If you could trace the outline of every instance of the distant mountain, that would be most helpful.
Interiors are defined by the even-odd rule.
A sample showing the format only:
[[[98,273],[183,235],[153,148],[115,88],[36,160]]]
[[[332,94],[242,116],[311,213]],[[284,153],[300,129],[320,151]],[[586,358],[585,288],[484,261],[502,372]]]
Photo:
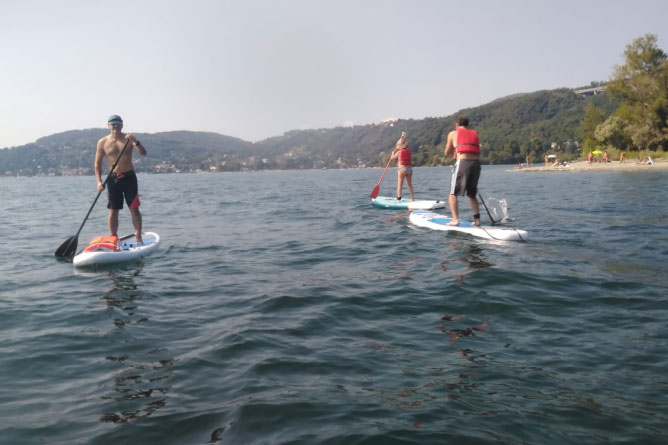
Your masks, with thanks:
[[[133,133],[149,150],[149,156],[134,156],[137,171],[159,172],[195,171],[225,162],[226,158],[235,159],[237,153],[243,153],[253,146],[251,142],[210,132],[174,131],[155,133]],[[93,164],[97,141],[110,132],[106,129],[87,129],[85,130],[73,130],[41,138],[34,143],[0,151],[0,175],[14,175],[18,172],[23,175],[82,175],[93,174]]]
[[[499,164],[523,162],[528,153],[538,162],[546,153],[556,153],[563,159],[580,157],[580,146],[578,128],[587,104],[592,103],[609,115],[617,106],[605,93],[592,96],[579,95],[569,88],[510,95],[478,107],[468,108],[449,116],[411,119],[350,127],[293,131],[255,143],[210,132],[179,131],[155,133],[134,133],[148,149],[148,156],[135,156],[137,171],[157,172],[228,171],[270,169],[341,168],[385,165],[388,155],[402,131],[406,131],[416,165],[441,165],[451,161],[444,158],[443,151],[448,132],[452,130],[456,116],[467,114],[473,127],[479,132],[483,150],[483,162]],[[0,150],[0,175],[34,175],[91,174],[97,140],[109,132],[105,128],[68,131],[41,138],[32,144]]]

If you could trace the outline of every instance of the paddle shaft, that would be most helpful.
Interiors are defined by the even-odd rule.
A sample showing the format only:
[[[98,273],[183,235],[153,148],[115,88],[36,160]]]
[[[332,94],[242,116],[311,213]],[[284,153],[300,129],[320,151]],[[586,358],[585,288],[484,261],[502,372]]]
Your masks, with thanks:
[[[101,190],[99,190],[97,195],[86,215],[78,230],[72,239],[72,240],[77,239],[81,231],[94,207],[102,192],[105,188],[107,183],[109,180],[121,157],[124,153],[130,141],[128,138],[121,151],[116,159],[112,165],[108,174],[104,182]],[[73,243],[68,244],[68,248],[72,244]]]
[[[390,158],[377,184],[373,190],[370,196],[375,199],[378,195],[380,185],[386,172],[389,167],[391,160],[392,162],[392,158],[390,155]]]
[[[479,192],[478,195],[489,217],[493,226],[497,222],[492,218],[491,214],[483,199],[481,194]]]

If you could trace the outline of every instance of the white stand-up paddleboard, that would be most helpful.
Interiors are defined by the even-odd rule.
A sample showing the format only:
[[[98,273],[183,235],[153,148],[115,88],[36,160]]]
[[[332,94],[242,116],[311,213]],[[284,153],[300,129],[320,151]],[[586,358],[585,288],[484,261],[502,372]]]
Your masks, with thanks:
[[[394,197],[377,196],[379,197],[372,199],[372,203],[375,207],[387,209],[402,210],[431,210],[445,207],[445,201],[433,200],[417,200],[413,201],[403,198],[398,202]]]
[[[528,232],[526,231],[508,227],[488,226],[476,226],[469,221],[459,220],[459,225],[455,226],[446,225],[453,219],[444,215],[429,211],[417,210],[410,214],[410,221],[414,224],[418,226],[436,230],[463,232],[478,237],[495,240],[514,241],[524,241],[528,240]]]
[[[91,243],[73,258],[73,263],[75,267],[82,267],[117,263],[136,260],[149,255],[158,248],[160,241],[160,237],[157,233],[151,232],[142,232],[143,245],[136,245],[136,238],[134,234],[123,237],[116,243],[110,242],[109,237],[98,238],[94,239]]]

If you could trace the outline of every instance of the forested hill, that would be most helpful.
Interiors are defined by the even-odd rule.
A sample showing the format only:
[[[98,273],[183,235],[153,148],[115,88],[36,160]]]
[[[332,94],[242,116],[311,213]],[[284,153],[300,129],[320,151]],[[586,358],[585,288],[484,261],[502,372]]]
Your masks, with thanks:
[[[558,89],[508,96],[478,107],[462,110],[449,116],[419,119],[403,119],[388,123],[314,130],[296,130],[255,143],[214,133],[181,131],[148,134],[134,133],[148,149],[148,157],[135,156],[136,170],[149,172],[226,171],[269,169],[343,168],[385,165],[389,153],[402,131],[406,131],[416,165],[440,165],[450,161],[442,156],[447,133],[452,130],[455,117],[463,114],[469,116],[472,127],[479,132],[483,150],[483,162],[496,164],[522,162],[528,152],[536,162],[547,153],[555,153],[561,158],[571,158],[580,156],[580,137],[578,130],[586,105],[592,103],[609,116],[617,107],[604,93],[593,96],[576,95],[572,89]],[[70,174],[91,174],[96,141],[109,132],[105,128],[67,131],[42,138],[32,144],[0,150],[0,175]]]
[[[401,131],[408,132],[408,142],[414,154],[413,162],[419,165],[440,165],[450,161],[442,156],[447,135],[454,128],[454,119],[461,114],[470,117],[472,128],[478,130],[483,148],[483,162],[497,164],[523,162],[528,152],[535,160],[542,159],[544,154],[554,152],[564,159],[580,156],[580,141],[578,130],[586,105],[592,103],[609,115],[618,106],[604,94],[593,96],[576,95],[570,88],[515,95],[497,100],[485,105],[462,110],[447,117],[401,120],[390,123],[342,128],[295,131],[254,144],[254,149],[265,155],[273,153],[291,153],[300,160],[316,159],[328,166],[379,166],[384,164]]]

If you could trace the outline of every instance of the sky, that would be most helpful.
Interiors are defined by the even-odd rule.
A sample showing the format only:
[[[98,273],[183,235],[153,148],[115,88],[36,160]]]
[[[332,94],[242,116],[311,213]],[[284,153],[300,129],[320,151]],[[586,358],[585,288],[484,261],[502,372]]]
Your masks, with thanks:
[[[668,2],[661,0],[470,0],[113,0],[0,0],[0,147],[20,146],[55,133],[84,128],[105,128],[108,116],[116,113],[124,119],[124,131],[142,133],[182,130],[214,132],[254,142],[292,130],[370,124],[385,120],[448,116],[464,108],[478,106],[511,94],[566,87],[574,88],[609,79],[615,66],[623,64],[626,45],[650,32],[658,36],[658,46],[668,53]]]

